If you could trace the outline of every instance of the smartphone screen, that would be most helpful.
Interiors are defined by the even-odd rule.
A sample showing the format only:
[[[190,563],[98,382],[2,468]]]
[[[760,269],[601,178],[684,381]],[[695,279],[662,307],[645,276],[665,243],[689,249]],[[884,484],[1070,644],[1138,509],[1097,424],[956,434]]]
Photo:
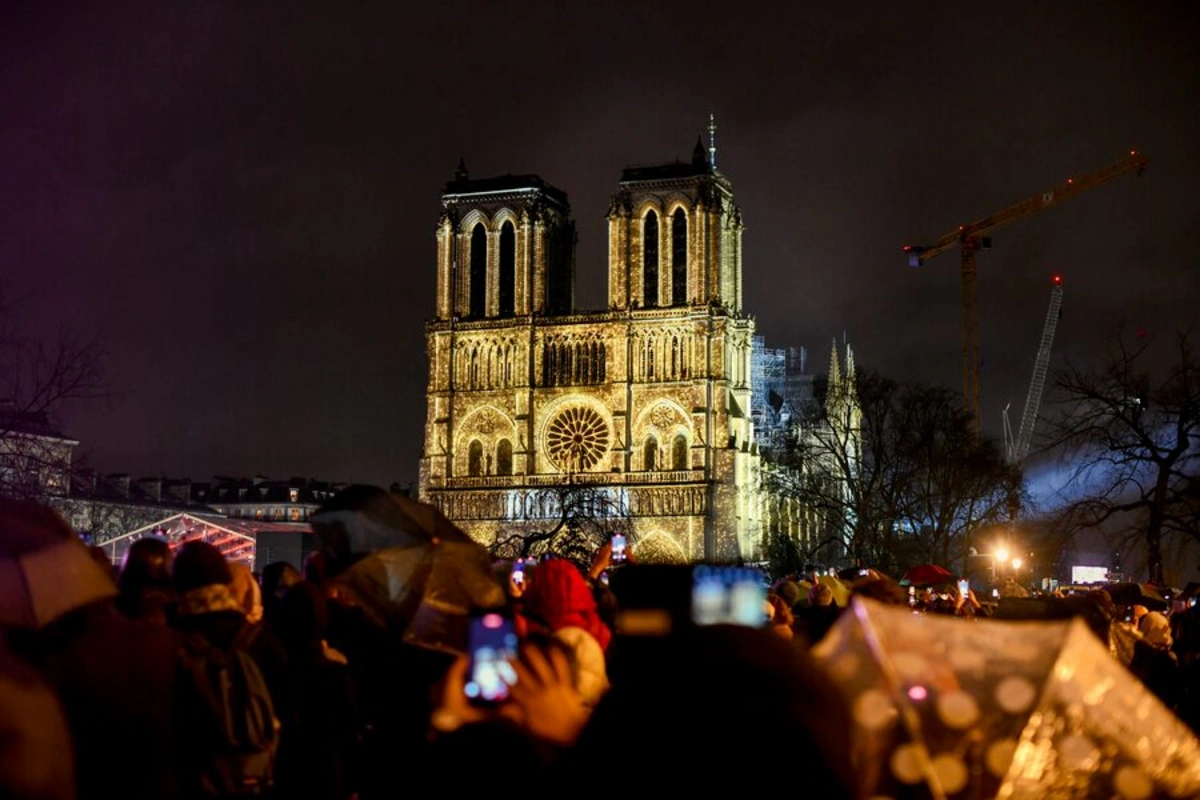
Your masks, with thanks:
[[[516,658],[518,641],[512,619],[498,612],[488,612],[472,616],[468,633],[468,649],[470,660],[468,679],[465,685],[465,694],[474,703],[488,705],[503,702],[509,698],[509,687],[515,683],[517,678],[513,665]]]
[[[614,563],[624,563],[626,556],[626,537],[622,534],[618,533],[611,536],[611,561]]]
[[[969,580],[958,580],[958,586],[959,594],[964,598],[968,596],[969,592]]]
[[[696,567],[693,572],[692,605],[692,621],[698,625],[731,624],[759,627],[766,623],[766,589],[758,573],[750,568],[702,565]]]
[[[524,559],[517,559],[513,565],[511,573],[512,582],[518,585],[524,585],[525,573]]]

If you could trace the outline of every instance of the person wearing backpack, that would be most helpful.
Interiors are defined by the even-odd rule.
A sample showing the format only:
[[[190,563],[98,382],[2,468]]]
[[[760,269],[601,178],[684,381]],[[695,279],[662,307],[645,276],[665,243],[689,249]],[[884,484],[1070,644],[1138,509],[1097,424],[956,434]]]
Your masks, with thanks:
[[[267,795],[273,783],[280,724],[265,673],[272,671],[256,661],[253,652],[265,634],[260,625],[249,623],[231,590],[232,574],[220,551],[205,542],[188,542],[177,552],[171,576],[178,596],[176,627],[180,635],[179,670],[177,773],[181,799],[193,800]]]

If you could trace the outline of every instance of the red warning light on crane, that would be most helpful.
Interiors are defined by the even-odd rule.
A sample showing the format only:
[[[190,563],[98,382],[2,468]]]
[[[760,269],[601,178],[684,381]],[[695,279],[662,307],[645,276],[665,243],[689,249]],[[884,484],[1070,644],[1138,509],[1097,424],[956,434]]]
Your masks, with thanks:
[[[1054,274],[1052,277],[1053,284],[1058,285],[1062,285],[1062,276],[1059,274]]]

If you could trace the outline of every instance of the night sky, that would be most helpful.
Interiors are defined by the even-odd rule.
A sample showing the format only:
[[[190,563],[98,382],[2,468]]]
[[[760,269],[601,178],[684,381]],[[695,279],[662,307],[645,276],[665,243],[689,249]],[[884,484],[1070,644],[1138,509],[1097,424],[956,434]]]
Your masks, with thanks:
[[[439,195],[462,155],[473,177],[533,172],[568,192],[579,231],[577,306],[604,306],[607,202],[625,165],[688,158],[711,110],[717,114],[718,166],[731,178],[745,217],[745,304],[772,345],[806,345],[815,371],[825,371],[832,337],[848,337],[860,364],[894,376],[959,387],[961,356],[956,251],[914,270],[899,251],[1139,149],[1151,160],[1146,175],[1130,175],[1000,231],[979,261],[984,429],[999,435],[1002,407],[1010,399],[1018,421],[1055,271],[1065,275],[1065,304],[1053,360],[1092,363],[1119,322],[1164,336],[1197,320],[1197,244],[1200,240],[1200,4],[1152,2],[1007,3],[984,15],[961,2],[860,4],[189,2],[7,2],[0,14],[0,274],[18,327],[45,339],[64,326],[105,336],[110,399],[65,409],[61,419],[93,465],[110,472],[204,479],[216,474],[405,483],[415,479],[425,413],[424,321],[432,314]]]

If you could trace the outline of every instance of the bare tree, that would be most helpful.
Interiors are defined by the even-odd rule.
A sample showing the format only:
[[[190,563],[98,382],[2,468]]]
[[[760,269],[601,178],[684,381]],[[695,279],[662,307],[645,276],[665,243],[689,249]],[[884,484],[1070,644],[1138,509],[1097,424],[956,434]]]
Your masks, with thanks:
[[[84,338],[63,330],[51,343],[36,341],[15,331],[12,317],[0,298],[0,393],[0,495],[33,499],[68,491],[72,452],[76,444],[55,427],[55,418],[66,404],[74,401],[98,399],[106,394],[101,365],[103,353],[99,337]]]
[[[901,467],[904,491],[898,495],[899,527],[914,534],[914,546],[923,562],[947,565],[960,564],[965,573],[974,533],[979,529],[1013,520],[1023,504],[1023,477],[1019,468],[1008,463],[998,442],[975,432],[971,414],[962,408],[959,396],[944,388],[913,385],[901,393],[892,436],[896,449],[895,460]]]
[[[528,523],[500,534],[492,547],[493,553],[500,558],[509,559],[549,556],[568,559],[586,572],[599,548],[614,534],[623,532],[632,546],[634,541],[629,509],[618,488],[568,482],[539,490],[529,501],[531,507],[541,509],[542,523]]]
[[[798,432],[778,459],[790,469],[770,477],[769,489],[795,497],[823,520],[824,535],[844,533],[844,551],[852,562],[895,572],[916,562],[951,564],[966,558],[975,529],[1012,517],[1022,503],[1021,471],[1005,463],[997,443],[976,435],[956,395],[939,387],[900,384],[870,371],[859,371],[856,383],[831,390],[854,392],[856,403],[841,402],[835,397],[822,408],[811,403]],[[846,414],[856,408],[854,418],[830,419],[830,410]]]
[[[1180,534],[1200,541],[1200,369],[1190,332],[1174,336],[1167,366],[1154,368],[1154,340],[1146,335],[1131,338],[1119,332],[1113,336],[1104,368],[1096,372],[1069,365],[1056,378],[1056,394],[1043,449],[1055,451],[1071,468],[1069,485],[1074,495],[1063,497],[1065,504],[1058,515],[1059,525],[1072,532],[1099,528],[1126,542],[1136,541],[1145,547],[1150,580],[1160,586],[1164,582],[1163,538]]]

